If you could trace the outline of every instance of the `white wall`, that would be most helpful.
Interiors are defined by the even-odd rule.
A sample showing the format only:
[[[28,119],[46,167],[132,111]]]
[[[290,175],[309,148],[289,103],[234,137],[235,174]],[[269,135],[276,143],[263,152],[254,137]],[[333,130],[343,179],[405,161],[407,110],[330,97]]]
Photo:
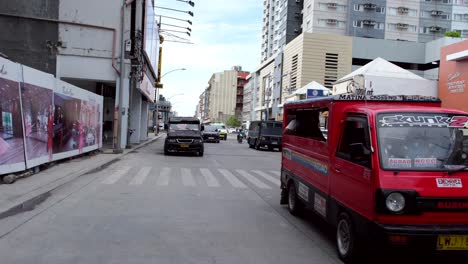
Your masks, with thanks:
[[[111,30],[98,29],[82,26],[59,24],[59,40],[63,42],[65,47],[59,49],[59,53],[57,57],[57,78],[67,77],[84,79],[114,81],[117,77],[111,65],[112,60],[113,34]],[[122,0],[82,0],[78,1],[74,0],[60,0],[59,13],[59,20],[88,24],[112,28],[116,29],[116,57],[120,57],[120,25]],[[126,21],[129,21],[130,16],[129,12],[126,12]],[[131,23],[127,23],[127,32]]]

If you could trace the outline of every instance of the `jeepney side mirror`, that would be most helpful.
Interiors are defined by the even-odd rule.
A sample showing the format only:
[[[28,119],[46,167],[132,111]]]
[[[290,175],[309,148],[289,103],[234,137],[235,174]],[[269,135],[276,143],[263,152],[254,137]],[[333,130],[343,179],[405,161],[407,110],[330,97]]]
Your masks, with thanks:
[[[360,159],[365,157],[366,153],[364,145],[361,143],[353,143],[349,145],[349,149],[350,157],[352,160]]]

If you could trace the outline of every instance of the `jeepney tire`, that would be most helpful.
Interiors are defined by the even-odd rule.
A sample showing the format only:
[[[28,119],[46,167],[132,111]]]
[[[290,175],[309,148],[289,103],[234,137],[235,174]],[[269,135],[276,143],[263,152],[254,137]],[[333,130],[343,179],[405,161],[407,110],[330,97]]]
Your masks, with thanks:
[[[297,216],[301,213],[303,209],[303,205],[301,201],[299,200],[296,189],[295,182],[291,181],[288,186],[288,194],[287,192],[288,201],[287,203],[288,209],[291,215]]]
[[[204,151],[200,151],[199,153],[198,151],[198,156],[201,157],[205,156],[204,155]]]
[[[343,212],[338,217],[336,232],[336,247],[339,258],[345,263],[357,263],[359,256],[359,252],[357,244],[357,239],[356,232],[354,226],[350,217],[347,213]]]
[[[164,155],[168,156],[169,155],[170,155],[169,151],[165,148],[164,149]]]
[[[256,140],[255,142],[255,148],[256,150],[260,150],[260,146]]]

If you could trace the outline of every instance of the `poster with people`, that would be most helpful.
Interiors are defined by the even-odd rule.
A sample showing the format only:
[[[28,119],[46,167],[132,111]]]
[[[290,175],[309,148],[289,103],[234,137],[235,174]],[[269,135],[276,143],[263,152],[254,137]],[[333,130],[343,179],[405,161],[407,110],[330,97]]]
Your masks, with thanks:
[[[101,118],[102,114],[103,100],[101,96],[95,94],[59,80],[56,80],[54,92],[53,152],[53,159],[56,160],[76,155],[97,149],[102,146],[101,140]]]
[[[51,75],[22,65],[22,71],[23,81],[21,84],[21,99],[22,103],[25,145],[26,167],[30,168],[48,162],[52,160],[53,122],[53,90],[55,83],[55,78]]]
[[[23,131],[21,111],[20,88],[20,65],[0,57],[0,174],[5,174],[26,169],[25,168],[24,147]]]
[[[102,147],[102,129],[103,97],[57,79],[51,75],[0,57],[0,175],[23,171],[51,161],[63,159],[91,151]]]

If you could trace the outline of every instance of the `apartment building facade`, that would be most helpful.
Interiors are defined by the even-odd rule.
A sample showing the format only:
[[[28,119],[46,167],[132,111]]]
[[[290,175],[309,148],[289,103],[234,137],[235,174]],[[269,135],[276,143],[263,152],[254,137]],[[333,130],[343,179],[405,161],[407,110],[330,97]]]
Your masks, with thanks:
[[[373,1],[363,0],[304,0],[303,21],[302,28],[304,32],[337,34],[360,37],[397,40],[421,42],[425,43],[440,38],[448,31],[458,31],[465,37],[468,33],[468,1],[464,0],[418,0],[414,1],[396,0],[377,0]]]
[[[261,49],[261,60],[262,62],[268,59],[268,58],[281,51],[283,47],[302,32],[302,18],[303,0],[264,0],[262,40]]]

